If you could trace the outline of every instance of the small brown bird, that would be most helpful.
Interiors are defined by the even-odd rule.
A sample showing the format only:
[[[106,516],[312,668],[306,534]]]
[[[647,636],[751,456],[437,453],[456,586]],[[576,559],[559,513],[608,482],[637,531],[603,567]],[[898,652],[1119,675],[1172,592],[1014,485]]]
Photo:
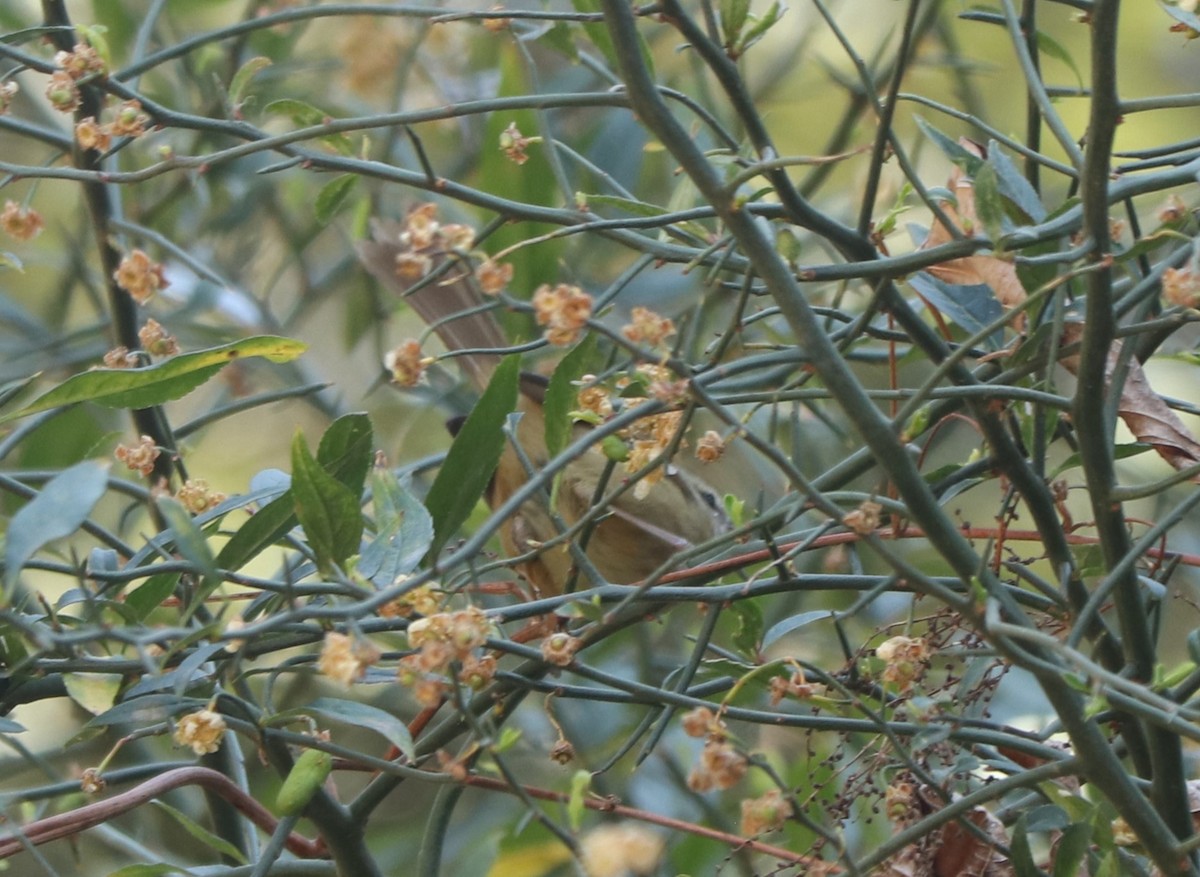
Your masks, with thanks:
[[[588,540],[586,554],[601,575],[611,583],[628,584],[645,579],[678,552],[708,540],[730,528],[717,493],[696,478],[667,463],[666,473],[638,498],[632,489],[610,498],[621,487],[621,478],[611,477],[601,515]],[[403,297],[451,350],[490,351],[510,346],[501,326],[486,304],[471,272],[452,264],[445,276],[405,295],[413,284],[400,278],[413,276],[414,265],[422,276],[443,267],[451,258],[438,246],[436,234],[428,242],[413,234],[410,228],[388,221],[373,221],[373,239],[358,246],[361,261],[385,288]],[[608,460],[602,454],[584,453],[563,471],[555,511],[569,528],[589,512]],[[549,461],[544,436],[545,381],[536,375],[522,374],[516,438],[533,467],[540,468]],[[501,526],[503,548],[510,556],[527,555],[560,533],[543,501],[531,500]],[[570,552],[562,544],[543,549],[533,560],[520,564],[520,571],[541,596],[561,594],[575,567]],[[505,449],[485,498],[492,508],[499,506],[527,481],[526,468],[512,446]],[[479,352],[456,357],[474,386],[482,392],[500,359],[495,353]],[[591,429],[583,423],[575,424],[576,438]]]

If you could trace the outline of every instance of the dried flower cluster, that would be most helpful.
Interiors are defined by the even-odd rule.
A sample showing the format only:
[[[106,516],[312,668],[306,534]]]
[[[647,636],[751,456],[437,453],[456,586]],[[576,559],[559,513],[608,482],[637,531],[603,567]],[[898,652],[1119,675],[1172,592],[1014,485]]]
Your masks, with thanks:
[[[134,249],[122,259],[113,275],[115,282],[140,304],[144,304],[158,292],[170,285],[164,276],[164,267],[159,263],[154,262],[145,252],[139,249]]]
[[[1162,276],[1161,282],[1164,301],[1171,305],[1188,308],[1196,308],[1200,303],[1200,275],[1189,266],[1181,269],[1171,268],[1166,269]]]
[[[622,333],[630,342],[656,347],[663,345],[667,338],[675,334],[676,330],[674,323],[670,318],[664,317],[643,306],[637,306],[632,309],[630,323],[622,328]]]
[[[147,352],[156,357],[167,357],[177,355],[180,351],[180,347],[176,338],[168,333],[164,327],[151,317],[141,328],[138,333],[139,339],[142,346]]]
[[[527,150],[530,145],[542,142],[542,137],[525,137],[517,127],[516,123],[512,121],[499,136],[499,147],[509,159],[519,166],[527,162],[529,158]]]
[[[553,286],[545,283],[535,291],[532,300],[536,322],[545,328],[544,336],[548,343],[557,346],[566,346],[575,342],[587,324],[592,312],[592,297],[577,286],[559,283]]]
[[[794,809],[790,801],[785,798],[779,789],[772,789],[760,797],[742,800],[741,805],[741,835],[750,837],[781,829],[787,819],[793,815]]]
[[[381,654],[378,648],[366,638],[329,631],[325,635],[318,663],[318,669],[320,673],[347,687],[362,679],[370,666],[378,662]]]
[[[190,747],[196,755],[210,754],[217,750],[226,731],[226,722],[220,714],[210,709],[204,709],[181,717],[177,722],[173,737],[178,745]]]
[[[150,436],[142,435],[137,446],[127,446],[120,443],[115,450],[115,456],[117,460],[123,463],[131,470],[136,471],[144,476],[148,476],[153,472],[155,463],[160,455],[161,451]]]
[[[217,506],[227,498],[224,493],[211,489],[204,479],[189,479],[177,490],[176,497],[194,516]]]
[[[687,782],[690,789],[699,792],[730,788],[743,778],[748,766],[747,758],[736,750],[729,738],[724,723],[708,707],[699,707],[684,715],[682,722],[683,729],[690,737],[704,737],[705,742],[699,758],[688,775]]]
[[[415,700],[423,706],[436,705],[445,693],[448,683],[446,675],[457,664],[457,677],[472,688],[479,689],[493,678],[497,668],[494,656],[478,653],[492,632],[492,625],[481,608],[471,606],[460,611],[435,613],[412,622],[407,629],[409,645],[418,651],[401,659],[398,669],[400,683],[412,689]]]
[[[425,370],[433,360],[423,355],[419,342],[414,339],[408,339],[386,354],[384,358],[384,364],[393,382],[399,386],[409,388],[417,386],[421,382]]]
[[[7,200],[0,214],[0,226],[8,236],[21,241],[27,241],[36,237],[44,227],[44,221],[40,214],[31,208],[22,206],[11,200]]]
[[[633,875],[647,875],[655,873],[665,848],[664,839],[647,827],[632,821],[598,826],[583,837],[580,844],[581,860],[587,877],[629,877]]]
[[[854,532],[860,535],[867,535],[876,530],[880,525],[882,507],[879,503],[869,500],[861,502],[858,508],[849,512],[843,516],[842,523]]]
[[[442,595],[438,586],[434,583],[426,583],[381,606],[378,611],[380,616],[386,618],[406,618],[414,615],[431,616],[439,611],[442,601]]]
[[[923,638],[904,636],[895,636],[880,644],[875,650],[876,656],[887,663],[882,675],[883,681],[896,685],[901,691],[908,691],[912,686],[925,672],[931,653],[928,641]]]

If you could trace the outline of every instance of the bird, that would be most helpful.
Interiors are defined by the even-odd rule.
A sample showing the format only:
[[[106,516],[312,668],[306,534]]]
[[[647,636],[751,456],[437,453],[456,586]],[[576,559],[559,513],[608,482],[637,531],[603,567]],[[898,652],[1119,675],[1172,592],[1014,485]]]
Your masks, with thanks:
[[[501,358],[497,352],[510,346],[502,326],[462,259],[444,245],[447,240],[470,240],[464,226],[438,226],[430,206],[410,211],[408,223],[376,219],[371,222],[371,237],[356,246],[361,263],[383,288],[405,300],[451,351],[471,351],[456,358],[473,387],[482,393]],[[638,584],[671,561],[676,553],[707,541],[730,529],[730,523],[718,494],[697,477],[665,462],[663,476],[642,490],[620,490],[622,478],[609,478],[599,515],[586,544],[586,557],[608,584]],[[543,497],[529,500],[500,526],[500,539],[506,556],[526,558],[515,567],[538,597],[559,596],[578,573],[572,553],[562,544],[543,546],[561,533]],[[495,510],[527,482],[529,469],[540,470],[549,460],[544,434],[545,378],[522,372],[517,410],[521,413],[514,435],[522,453],[507,445],[483,498]],[[587,452],[565,466],[556,492],[555,512],[568,528],[591,512],[608,460],[602,453]],[[575,438],[593,428],[587,424],[575,423]]]

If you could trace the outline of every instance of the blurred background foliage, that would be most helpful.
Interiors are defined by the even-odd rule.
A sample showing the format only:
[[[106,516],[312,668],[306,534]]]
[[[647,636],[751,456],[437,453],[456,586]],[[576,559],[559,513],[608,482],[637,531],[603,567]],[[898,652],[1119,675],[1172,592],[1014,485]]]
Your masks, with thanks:
[[[487,231],[478,248],[513,265],[512,297],[526,300],[539,284],[573,283],[595,294],[624,285],[595,323],[617,332],[639,304],[676,319],[681,359],[705,363],[715,338],[741,320],[727,363],[795,347],[791,329],[757,293],[745,315],[736,310],[743,271],[725,271],[696,241],[720,242],[726,230],[709,212],[681,226],[697,264],[673,257],[637,271],[638,248],[594,231],[564,235],[578,205],[611,220],[705,207],[704,197],[621,97],[610,41],[588,0],[528,8],[530,18],[498,22],[476,7],[382,5],[353,14],[341,5],[222,0],[99,0],[64,5],[107,60],[112,81],[140,96],[152,124],[103,159],[113,210],[99,222],[71,168],[72,122],[43,96],[55,54],[42,5],[14,0],[1,6],[3,80],[20,86],[0,124],[2,199],[37,210],[46,227],[34,240],[4,239],[0,286],[0,385],[15,392],[31,379],[42,390],[99,364],[113,342],[114,314],[99,248],[145,249],[170,283],[143,308],[192,352],[262,335],[299,339],[308,349],[298,358],[242,358],[164,409],[188,472],[235,503],[197,531],[211,558],[246,520],[247,496],[293,465],[297,430],[312,449],[337,417],[368,411],[374,448],[419,496],[449,442],[442,421],[472,406],[452,364],[434,366],[425,385],[402,393],[387,385],[384,354],[424,328],[408,309],[369,277],[354,254],[372,216],[401,217],[418,202],[436,201],[442,219]],[[940,710],[1019,740],[1060,729],[1031,676],[1008,666],[947,607],[905,595],[813,586],[712,606],[684,603],[613,635],[585,653],[603,681],[562,674],[562,684],[599,686],[566,698],[532,675],[529,696],[494,739],[475,732],[442,744],[452,753],[483,747],[476,769],[569,796],[575,770],[591,770],[590,791],[658,816],[737,835],[740,803],[775,789],[793,790],[797,816],[761,841],[849,868],[897,830],[889,792],[922,765],[948,797],[977,790],[1010,768],[992,740],[990,761],[934,721],[900,745],[881,732],[888,717],[919,722]],[[9,588],[3,620],[8,748],[1,791],[10,820],[23,823],[85,804],[73,781],[131,733],[105,770],[137,769],[127,783],[183,763],[165,720],[228,695],[271,716],[327,698],[365,703],[408,722],[419,709],[391,672],[408,646],[402,626],[353,609],[352,588],[296,598],[288,588],[322,580],[293,537],[232,571],[203,612],[187,615],[188,577],[165,580],[164,606],[131,616],[91,577],[105,541],[83,531],[50,543]],[[790,7],[737,64],[780,155],[809,157],[788,173],[823,214],[854,226],[870,172],[876,117],[863,109],[862,76],[885,93],[909,4],[858,0]],[[611,818],[552,802],[544,809],[488,788],[460,789],[413,779],[357,815],[378,874],[445,873],[504,875],[621,874],[593,857],[582,867],[547,822],[584,841]],[[1026,83],[995,7],[922,3],[902,91],[957,111],[900,99],[892,128],[927,188],[947,187],[954,164],[916,121],[985,143],[991,131],[1025,142]],[[172,863],[195,874],[246,874],[209,834],[174,830],[195,818],[254,860],[264,842],[226,824],[212,800],[178,790],[163,798],[179,813],[141,808],[35,854],[46,873],[110,874],[132,863]],[[759,765],[735,790],[698,794],[687,785],[701,743],[685,734],[663,695],[685,678],[738,706],[770,711],[766,682],[791,675],[792,661],[829,676],[829,696],[779,707],[811,721],[736,723],[737,746]],[[6,522],[53,474],[137,440],[127,411],[81,403],[0,426]],[[813,480],[863,450],[854,428],[829,400],[768,401],[771,393],[820,385],[795,364],[756,367],[765,401],[731,404],[746,428]],[[639,26],[659,84],[680,93],[675,106],[697,144],[730,176],[754,157],[717,82],[674,27],[647,14]],[[794,489],[767,455],[737,440],[704,477],[755,515],[787,509],[714,557],[814,535],[825,518],[788,503]],[[1127,3],[1118,45],[1123,99],[1190,93],[1199,72],[1196,49],[1157,6]],[[667,823],[646,834],[596,836],[611,848],[650,844],[648,874],[823,873],[814,861],[777,859]],[[1037,3],[1042,72],[1065,127],[1077,137],[1087,128],[1088,99],[1066,93],[1090,82],[1089,27],[1076,19],[1091,4]],[[991,808],[1009,845],[1021,810],[1045,803],[1063,813],[1027,830],[1042,865],[1065,825],[1090,825],[1090,874],[1115,863],[1108,806],[1086,796],[1015,789]],[[109,488],[86,518],[136,549],[168,537],[145,480],[116,463]],[[875,339],[847,346],[854,375],[869,389],[921,386],[934,366],[883,317],[874,317]],[[256,757],[261,728],[243,714],[220,752],[203,760],[269,803],[287,771],[287,757]],[[978,470],[943,507],[957,527],[1031,526],[1010,504],[1008,482]],[[905,208],[884,246],[892,257],[912,252],[934,220],[893,160],[884,165],[872,218]],[[323,634],[333,628],[369,634],[386,658],[349,691],[314,672]],[[884,661],[872,650],[895,634],[918,634],[938,654],[920,689],[879,705]],[[966,472],[984,441],[968,419],[949,416],[913,447],[924,472]],[[863,574],[887,589],[888,561],[848,540],[792,557],[792,575]],[[1196,107],[1187,105],[1130,115],[1115,129],[1117,153],[1188,139]],[[1195,625],[1192,566],[1172,571],[1159,666],[1187,660],[1185,636]],[[852,276],[803,286],[834,331],[872,306],[872,284]],[[843,262],[833,243],[766,210],[780,257],[799,267]],[[1144,364],[1155,386],[1193,424],[1195,362],[1162,356]],[[347,712],[329,726],[341,749],[381,758],[397,727],[381,735]],[[254,657],[222,651],[245,604],[259,620],[281,613]],[[879,470],[866,466],[833,497],[849,511],[869,496],[897,499]],[[1156,522],[1195,487],[1185,483],[1130,500],[1128,518]],[[1131,203],[1151,232],[1168,193],[1194,205],[1194,183],[1154,188]],[[896,554],[931,578],[953,573],[928,543],[897,542]],[[179,698],[160,713],[88,720],[154,690]],[[1152,452],[1120,462],[1121,478],[1143,484],[1173,471]],[[338,132],[255,149],[254,141],[338,120],[357,120]],[[1043,170],[1039,195],[1051,214],[1075,193],[1065,176]],[[498,146],[511,125],[538,138],[520,166]],[[503,320],[513,342],[539,339],[527,309],[509,307]],[[1076,461],[1063,505],[1080,522],[1091,515]],[[369,773],[334,772],[341,802],[373,788]],[[748,585],[778,573],[759,559],[720,580]],[[748,177],[737,194],[764,205],[777,203],[765,177]],[[1173,552],[1196,552],[1197,530],[1186,520],[1169,533]],[[1037,465],[1047,474],[1072,458],[1070,442],[1054,443]],[[524,366],[549,374],[561,353],[538,344]],[[1093,545],[1080,546],[1076,563],[1096,581],[1105,571]],[[577,760],[566,768],[546,758],[560,737],[572,741]],[[1159,352],[1192,350],[1187,316]],[[1035,545],[1011,555],[1056,582]],[[1041,408],[1013,413],[1013,432],[1028,434]],[[681,238],[643,229],[651,255]],[[1041,151],[1057,163],[1071,157],[1043,130]],[[640,680],[650,688],[616,697],[614,680]],[[140,668],[96,676],[118,657]],[[162,554],[204,559],[171,542]],[[993,549],[986,533],[976,544],[984,563]],[[701,412],[696,435],[720,421]],[[488,519],[481,502],[465,532]],[[265,599],[264,580],[288,598]],[[733,131],[736,156],[716,130]],[[411,113],[407,129],[386,118]],[[866,679],[863,702],[848,692]],[[562,609],[588,619],[589,605]],[[1191,245],[1172,240],[1170,259]],[[1135,244],[1127,223],[1119,247]]]

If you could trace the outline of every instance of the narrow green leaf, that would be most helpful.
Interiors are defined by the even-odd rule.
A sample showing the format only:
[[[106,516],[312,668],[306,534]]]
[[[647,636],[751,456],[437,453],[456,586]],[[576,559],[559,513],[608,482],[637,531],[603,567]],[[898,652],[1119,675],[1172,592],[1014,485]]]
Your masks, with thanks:
[[[359,498],[347,487],[324,470],[312,456],[301,432],[297,432],[292,444],[292,481],[291,490],[296,518],[300,523],[314,552],[319,570],[328,572],[336,565],[342,565],[349,556],[358,552],[363,529],[363,521]]]
[[[118,704],[90,720],[85,727],[92,728],[104,728],[112,725],[128,723],[142,725],[148,725],[185,712],[190,712],[204,707],[207,701],[198,698],[180,697],[174,694],[161,693],[136,697]]]
[[[1003,309],[990,286],[981,284],[959,285],[947,283],[924,271],[909,277],[908,283],[926,303],[936,308],[969,333],[973,335],[994,322],[1002,315]],[[988,337],[988,342],[995,350],[1003,342],[1003,333],[998,330]]]
[[[202,384],[231,362],[250,357],[262,357],[274,362],[288,362],[304,352],[306,345],[296,340],[273,336],[256,336],[216,347],[175,356],[163,362],[142,368],[126,369],[97,368],[73,376],[19,410],[0,416],[1,423],[53,408],[86,401],[117,408],[147,408],[179,398]]]
[[[171,529],[170,537],[174,543],[175,547],[183,557],[202,571],[205,578],[215,578],[219,572],[206,536],[196,524],[188,510],[175,497],[161,496],[156,499],[156,504],[164,519]]]
[[[9,522],[4,547],[4,583],[6,592],[11,592],[25,563],[46,544],[74,533],[84,522],[107,489],[109,466],[103,462],[85,461],[68,468],[47,482],[35,498],[19,509]]]
[[[987,164],[992,167],[997,177],[999,192],[1013,204],[1027,221],[1040,222],[1046,218],[1046,211],[1038,194],[997,141],[990,140],[987,147]]]
[[[587,372],[596,346],[595,337],[590,333],[563,357],[550,378],[544,400],[545,426],[545,441],[550,458],[557,456],[567,444],[572,433],[573,423],[570,413],[577,408],[578,389],[575,383]]]
[[[359,178],[356,174],[344,174],[335,178],[323,186],[317,194],[314,204],[314,212],[317,222],[321,225],[327,225],[344,205],[351,194]]]
[[[775,0],[764,15],[760,17],[751,16],[752,23],[749,28],[746,28],[736,49],[737,54],[742,55],[751,47],[765,36],[767,32],[779,22],[787,9],[779,0]]]
[[[323,719],[372,730],[382,736],[410,760],[414,755],[414,742],[404,721],[381,709],[364,703],[344,699],[321,697],[304,706],[276,714],[270,721],[271,725],[283,724],[298,716],[317,716]]]
[[[193,838],[223,855],[241,864],[247,864],[247,860],[236,847],[208,830],[182,812],[160,800],[153,801],[159,808],[173,819]]]
[[[435,556],[464,522],[487,487],[499,461],[506,441],[503,431],[504,421],[516,407],[519,381],[519,357],[511,356],[502,360],[488,386],[458,433],[428,493],[426,505],[434,524],[435,537],[430,553]]]
[[[836,616],[832,610],[822,609],[803,612],[789,617],[773,625],[762,637],[762,649],[768,648],[785,635],[791,633],[817,621],[828,620]]]

